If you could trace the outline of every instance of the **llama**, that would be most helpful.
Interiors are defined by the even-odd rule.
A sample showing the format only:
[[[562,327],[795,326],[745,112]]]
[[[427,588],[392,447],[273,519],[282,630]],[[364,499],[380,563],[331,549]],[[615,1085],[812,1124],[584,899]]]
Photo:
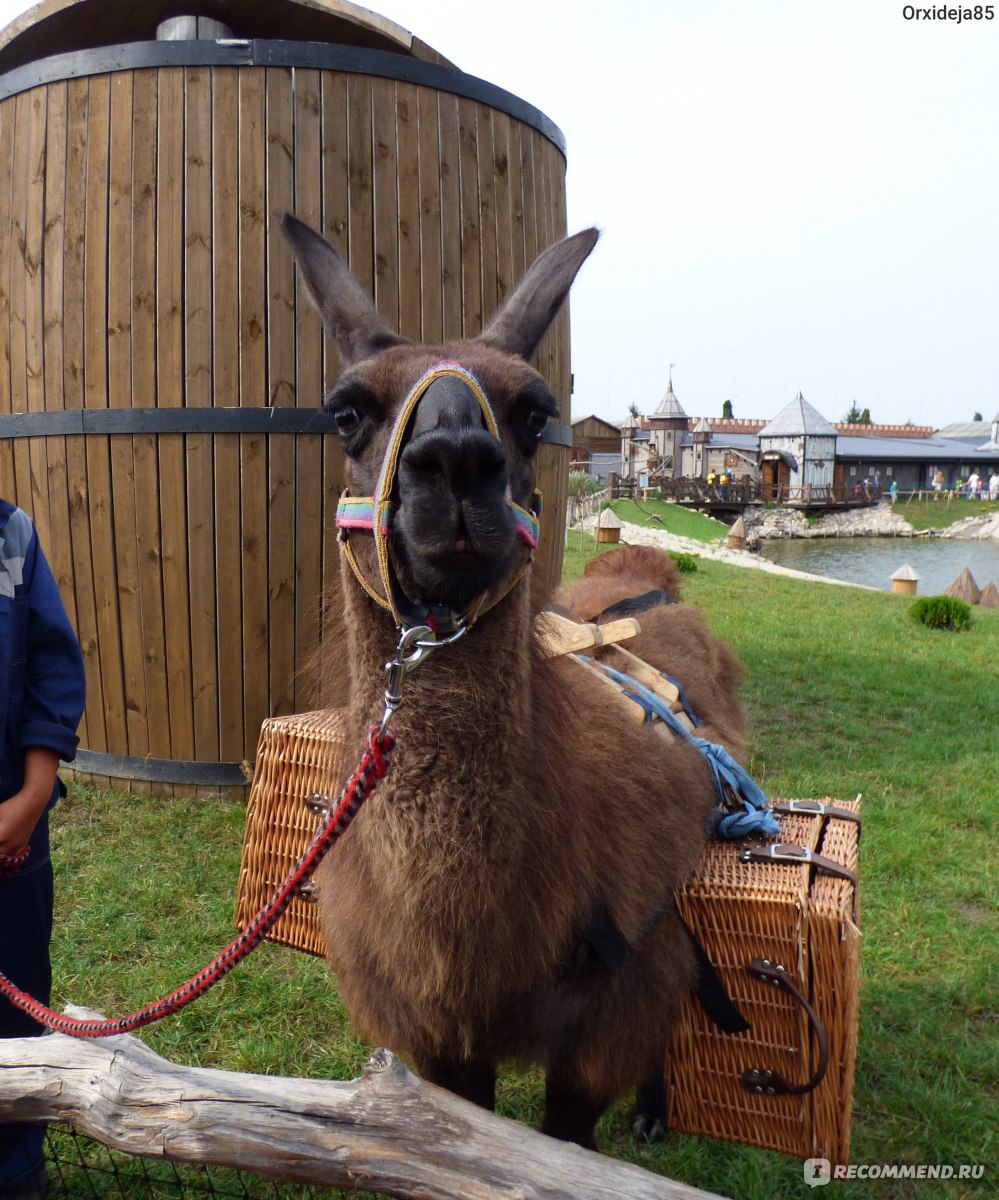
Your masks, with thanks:
[[[479,337],[432,347],[407,340],[389,329],[337,253],[312,229],[288,215],[282,221],[308,292],[339,350],[344,371],[325,403],[346,451],[348,490],[353,499],[341,503],[343,637],[325,638],[317,667],[322,702],[345,709],[349,756],[360,755],[369,726],[384,710],[384,667],[397,650],[397,626],[415,623],[469,630],[432,654],[406,681],[405,703],[392,720],[397,739],[392,768],[318,875],[319,916],[329,958],[351,1020],[370,1040],[408,1056],[422,1077],[488,1108],[494,1107],[497,1065],[505,1061],[541,1064],[547,1077],[543,1132],[595,1149],[594,1124],[612,1101],[638,1087],[632,1129],[639,1138],[660,1138],[668,1125],[662,1071],[667,1040],[695,978],[695,955],[670,899],[701,854],[707,815],[717,798],[698,750],[632,721],[625,709],[578,661],[544,656],[535,624],[539,602],[520,578],[531,554],[533,459],[541,432],[558,411],[543,379],[528,364],[598,237],[593,229],[563,240],[540,257]],[[743,742],[742,718],[732,693],[739,665],[689,607],[668,603],[643,616],[636,652],[686,677],[716,729],[738,752]],[[593,616],[625,597],[675,583],[665,556],[623,550],[558,596],[559,603]]]

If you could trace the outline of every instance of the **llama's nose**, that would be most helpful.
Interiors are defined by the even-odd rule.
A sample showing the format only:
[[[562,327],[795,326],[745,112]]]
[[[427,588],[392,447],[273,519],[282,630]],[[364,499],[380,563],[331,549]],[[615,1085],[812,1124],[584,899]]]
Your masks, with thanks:
[[[462,379],[445,376],[431,384],[417,406],[410,437],[400,461],[405,473],[443,481],[453,493],[460,496],[506,486],[506,459],[502,443],[487,431],[483,414],[476,396]]]
[[[476,396],[464,379],[451,375],[443,375],[431,383],[417,405],[411,433],[414,439],[427,432],[438,429],[466,429],[485,428],[485,419]]]

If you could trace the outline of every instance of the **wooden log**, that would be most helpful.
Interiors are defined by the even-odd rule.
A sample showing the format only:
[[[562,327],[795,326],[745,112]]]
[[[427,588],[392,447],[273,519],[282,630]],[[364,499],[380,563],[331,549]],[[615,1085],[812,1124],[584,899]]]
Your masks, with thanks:
[[[56,1034],[47,1037],[0,1040],[0,1121],[64,1121],[116,1150],[141,1156],[225,1166],[296,1184],[368,1189],[398,1197],[419,1196],[425,1200],[649,1200],[718,1200],[704,1191],[553,1139],[486,1111],[416,1077],[390,1051],[376,1050],[359,1079],[344,1083],[245,1074],[171,1064],[130,1034],[86,1041]],[[96,1015],[72,1007],[74,1015]]]

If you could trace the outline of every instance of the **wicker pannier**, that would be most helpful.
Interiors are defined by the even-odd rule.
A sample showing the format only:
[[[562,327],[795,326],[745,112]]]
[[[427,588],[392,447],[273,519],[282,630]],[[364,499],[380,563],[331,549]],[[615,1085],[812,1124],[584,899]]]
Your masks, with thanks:
[[[698,1003],[690,1003],[666,1059],[671,1128],[768,1148],[798,1156],[847,1163],[857,1042],[860,945],[856,882],[859,858],[859,797],[855,802],[775,801],[782,832],[772,858],[763,844],[751,852],[734,843],[710,842],[696,872],[678,896],[678,907],[706,951],[728,992],[751,1027],[745,1034],[726,1034],[711,1023]],[[783,808],[832,810],[783,812]]]
[[[856,891],[850,880],[826,874],[807,862],[743,862],[739,845],[711,842],[697,871],[678,898],[679,909],[714,963],[728,991],[752,1027],[749,1032],[730,1036],[716,1029],[692,1001],[666,1062],[671,1128],[811,1157],[847,1162],[858,1009],[859,935],[855,911]],[[338,794],[350,765],[344,762],[340,745],[343,718],[332,710],[266,720],[262,727],[248,809],[237,897],[236,925],[242,930],[293,868],[317,826],[318,818],[304,801],[312,793]],[[819,1064],[819,1047],[806,1010],[783,989],[754,978],[744,968],[756,958],[783,968],[809,1001],[828,1041],[828,1067],[822,1080],[811,1092],[785,1095],[767,1094],[768,1077],[761,1075],[763,1091],[747,1091],[740,1079],[748,1068],[783,1073],[793,1085],[811,1079]],[[857,871],[859,826],[854,821],[793,812],[780,817],[783,840]],[[269,934],[270,940],[315,954],[324,953],[312,902],[295,898]],[[858,801],[836,806],[858,812]]]

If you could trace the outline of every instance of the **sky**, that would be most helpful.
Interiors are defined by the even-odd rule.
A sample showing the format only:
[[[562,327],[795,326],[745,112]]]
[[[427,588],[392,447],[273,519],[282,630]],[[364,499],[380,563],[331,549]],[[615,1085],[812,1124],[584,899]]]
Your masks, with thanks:
[[[944,5],[908,6],[896,0],[506,0],[495,6],[459,0],[383,0],[367,6],[416,34],[465,71],[504,88],[541,109],[566,135],[569,232],[596,224],[602,239],[577,279],[571,299],[573,414],[621,422],[632,404],[647,415],[660,403],[671,372],[674,390],[688,416],[719,416],[727,398],[736,417],[771,419],[799,392],[830,421],[841,420],[854,402],[877,422],[939,426],[999,414],[999,11],[989,20],[989,6],[949,8],[981,19],[944,19]],[[0,26],[29,5],[0,0]]]

